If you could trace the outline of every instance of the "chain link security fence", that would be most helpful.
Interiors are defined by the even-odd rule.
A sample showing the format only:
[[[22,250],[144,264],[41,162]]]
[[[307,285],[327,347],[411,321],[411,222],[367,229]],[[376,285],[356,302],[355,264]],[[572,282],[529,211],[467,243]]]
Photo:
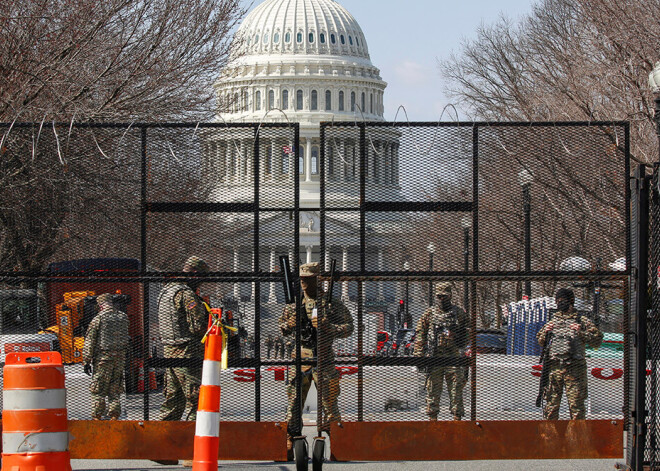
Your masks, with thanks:
[[[66,365],[69,419],[112,418],[113,407],[100,408],[97,396],[119,396],[120,420],[192,419],[202,359],[200,347],[167,341],[159,306],[172,282],[193,285],[212,307],[223,307],[226,323],[238,328],[229,340],[229,369],[222,371],[221,421],[285,421],[290,407],[292,423],[313,423],[325,430],[331,421],[524,420],[544,417],[536,403],[542,371],[537,334],[556,312],[554,295],[558,288],[572,288],[579,317],[604,333],[602,346],[585,350],[587,397],[576,403],[588,419],[627,419],[630,406],[629,343],[630,209],[628,124],[627,123],[322,123],[320,141],[301,137],[297,124],[263,124],[3,125],[0,166],[0,295],[2,352],[60,349]],[[115,306],[128,314],[128,337],[124,343],[111,334],[108,345],[124,345],[123,372],[108,373],[97,359],[90,377],[84,367],[85,336],[98,310],[96,296],[113,293]],[[282,328],[281,318],[286,302],[278,260],[282,256],[290,261],[293,285],[297,288],[299,264],[320,261],[322,282],[316,297],[317,334],[312,356],[300,358],[309,343],[305,330],[315,311],[300,294],[294,333]],[[292,400],[292,386],[302,395],[300,380],[316,374],[318,382],[299,404]],[[202,274],[184,271],[184,263],[193,255],[205,260],[211,270]],[[444,319],[436,315],[443,300],[437,294],[451,294]],[[571,417],[564,393],[558,418]],[[187,298],[180,311],[195,311]]]
[[[282,421],[287,406],[285,386],[291,364],[291,341],[283,342],[277,322],[284,300],[276,256],[290,256],[293,268],[298,266],[299,160],[295,153],[299,135],[298,125],[215,125],[211,124],[51,125],[36,124],[2,126],[1,217],[2,288],[0,292],[2,357],[9,351],[60,350],[65,364],[69,419],[109,418],[182,420],[195,418],[203,354],[201,339],[209,319],[190,290],[182,297],[183,284],[192,285],[210,306],[224,308],[224,322],[237,328],[228,345],[230,369],[222,371],[222,421]],[[97,332],[94,357],[85,358],[85,344],[91,345],[89,327],[99,310],[96,298],[103,293],[112,293],[115,307],[128,315],[127,332],[121,323],[105,322]],[[184,263],[193,255],[205,261],[211,272],[184,272]],[[160,304],[176,303],[169,314],[159,314]],[[179,286],[166,294],[168,284]],[[93,372],[86,371],[84,364],[89,361]],[[160,322],[178,324],[163,327]]]
[[[335,364],[341,378],[337,390],[323,389],[331,398],[319,398],[322,425],[333,419],[332,404],[336,400],[343,421],[508,420],[542,419],[546,396],[540,408],[536,405],[542,368],[537,334],[556,312],[554,296],[558,288],[572,288],[579,317],[603,333],[602,346],[585,349],[586,374],[581,377],[580,389],[565,393],[558,413],[561,419],[571,418],[566,396],[575,403],[575,413],[590,419],[622,419],[629,407],[628,374],[624,366],[624,345],[627,341],[629,198],[628,126],[624,123],[402,123],[325,124],[321,128],[321,237],[319,257],[328,280],[330,260],[337,260],[333,297],[355,315],[355,329],[348,338],[337,338],[332,322],[325,325],[325,342],[333,345]],[[443,309],[437,296],[445,289],[452,297]],[[450,316],[437,316],[438,311],[450,312]]]

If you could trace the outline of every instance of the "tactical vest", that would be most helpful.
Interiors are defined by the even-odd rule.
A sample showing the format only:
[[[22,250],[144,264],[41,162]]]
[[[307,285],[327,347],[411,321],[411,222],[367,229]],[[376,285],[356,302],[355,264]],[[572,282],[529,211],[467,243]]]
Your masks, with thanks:
[[[189,342],[193,337],[188,325],[186,313],[183,307],[175,306],[174,299],[176,294],[183,290],[191,290],[188,286],[182,283],[169,283],[164,287],[159,296],[158,303],[158,314],[160,334],[164,345],[180,345]]]
[[[98,314],[99,318],[99,325],[96,349],[102,351],[122,351],[128,348],[129,342],[129,321],[127,316],[124,312],[114,309],[107,309],[102,311]]]
[[[566,319],[553,319],[554,327],[552,331],[552,340],[550,346],[550,358],[556,360],[564,361],[571,360],[581,360],[585,359],[585,344],[579,336],[578,332],[570,328],[570,325],[576,323],[581,325],[579,317],[575,318],[571,317]]]
[[[453,305],[449,311],[443,311],[438,307],[434,307],[432,313],[429,325],[428,339],[430,344],[428,350],[435,355],[450,354],[454,353],[460,348],[465,347],[466,336],[465,327],[460,325],[458,314],[458,308]]]

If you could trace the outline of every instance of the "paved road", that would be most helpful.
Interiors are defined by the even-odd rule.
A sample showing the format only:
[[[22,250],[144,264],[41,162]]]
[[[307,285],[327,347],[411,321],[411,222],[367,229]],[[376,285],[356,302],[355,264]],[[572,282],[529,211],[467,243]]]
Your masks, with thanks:
[[[331,471],[343,470],[378,471],[424,471],[428,470],[453,471],[489,471],[496,470],[519,471],[537,470],[550,471],[593,471],[614,470],[614,466],[617,460],[518,460],[516,461],[486,461],[446,462],[358,462],[342,463],[328,462],[324,464],[324,469]],[[107,470],[135,471],[140,470],[155,470],[170,471],[191,469],[180,466],[165,466],[147,461],[76,460],[72,460],[72,466],[74,470],[88,471]],[[224,470],[251,471],[296,471],[295,463],[251,462],[221,462],[218,469]],[[310,461],[309,470],[313,468]]]

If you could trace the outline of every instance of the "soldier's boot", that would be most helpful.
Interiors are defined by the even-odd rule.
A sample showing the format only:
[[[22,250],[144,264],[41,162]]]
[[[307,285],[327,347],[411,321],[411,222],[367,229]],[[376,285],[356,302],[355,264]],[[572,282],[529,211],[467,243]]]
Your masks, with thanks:
[[[460,421],[462,420],[462,416],[454,414],[453,416],[453,420],[456,421]]]
[[[169,466],[174,465],[174,466],[178,465],[178,460],[150,460],[152,461],[159,464],[163,465],[167,465]]]
[[[429,418],[429,420],[433,421],[437,421],[438,419],[438,413],[436,412],[434,413],[430,413],[428,414]]]

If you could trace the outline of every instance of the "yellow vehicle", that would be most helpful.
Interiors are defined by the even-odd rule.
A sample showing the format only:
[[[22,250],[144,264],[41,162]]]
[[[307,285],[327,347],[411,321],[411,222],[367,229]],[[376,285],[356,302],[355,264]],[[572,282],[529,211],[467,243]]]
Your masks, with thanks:
[[[84,343],[84,329],[92,319],[96,312],[96,300],[94,291],[74,291],[63,293],[64,302],[56,305],[55,311],[56,319],[56,324],[48,328],[43,332],[51,332],[58,336],[62,357],[62,361],[66,364],[82,362],[82,354]]]

